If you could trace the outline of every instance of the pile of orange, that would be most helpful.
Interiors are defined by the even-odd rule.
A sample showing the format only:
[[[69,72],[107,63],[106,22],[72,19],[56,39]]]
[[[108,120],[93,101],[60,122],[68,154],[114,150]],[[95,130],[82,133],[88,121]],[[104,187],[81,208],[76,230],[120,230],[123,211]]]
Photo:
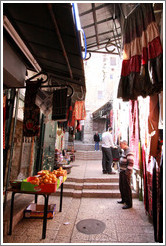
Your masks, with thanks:
[[[33,177],[33,180],[30,181],[31,184],[40,185],[48,184],[52,184],[56,183],[57,179],[56,175],[53,173],[47,170],[42,170],[38,172],[38,175]]]

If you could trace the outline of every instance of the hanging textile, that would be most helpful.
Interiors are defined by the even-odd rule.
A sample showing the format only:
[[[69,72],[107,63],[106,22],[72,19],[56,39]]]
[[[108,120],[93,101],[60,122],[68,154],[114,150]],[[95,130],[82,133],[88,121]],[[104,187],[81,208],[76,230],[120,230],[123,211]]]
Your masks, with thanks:
[[[129,144],[134,154],[134,167],[137,169],[139,169],[139,132],[138,115],[138,102],[135,100],[130,100],[129,103]]]
[[[74,119],[77,120],[85,120],[86,116],[85,103],[85,101],[76,101],[74,106],[73,115]]]
[[[118,92],[117,97],[121,98],[125,101],[132,100],[136,100],[138,96],[146,97],[147,95],[151,95],[156,92],[158,93],[162,91],[163,85],[163,62],[162,47],[160,39],[158,27],[156,23],[152,4],[150,3],[141,3],[125,20],[124,24],[123,47],[123,60],[122,65],[121,76],[118,88]]]
[[[31,137],[36,136],[39,134],[40,124],[39,126],[40,112],[40,108],[35,104],[36,96],[39,86],[40,88],[41,83],[37,81],[27,81],[26,86],[25,100],[24,111],[23,130],[23,136]]]
[[[113,109],[111,109],[110,112],[110,127],[114,128],[113,127]]]
[[[153,173],[152,190],[152,196],[153,214],[153,221],[154,233],[154,237],[156,242],[160,242],[158,241],[163,239],[161,238],[159,239],[160,236],[158,235],[161,235],[161,232],[158,231],[163,228],[161,228],[161,223],[160,219],[161,219],[160,211],[161,207],[160,206],[160,202],[163,202],[159,199],[161,199],[160,194],[161,190],[160,181],[160,164],[159,166],[156,160],[154,160]]]
[[[6,95],[3,95],[3,149],[5,149],[5,129],[6,115],[6,107],[7,99]]]
[[[158,94],[156,94],[150,97],[149,115],[148,120],[148,129],[149,133],[151,136],[150,151],[150,155],[154,157],[157,157],[157,153],[159,137],[158,122],[159,124],[159,101]]]
[[[143,192],[144,196],[144,200],[143,198],[144,202],[145,209],[148,213],[148,191],[147,176],[147,172],[146,161],[146,157],[145,146],[142,146],[142,156],[143,172],[143,178],[144,186],[143,184],[144,190],[144,194]]]
[[[63,121],[61,120],[66,121],[67,119],[67,88],[62,89],[56,90],[53,93],[53,101],[52,116],[52,120],[58,120]]]
[[[73,107],[72,103],[73,105],[71,98],[69,98],[68,101],[67,118],[68,123],[67,121],[67,123],[69,127],[74,127],[75,123],[75,120],[73,116],[72,118],[73,112]]]

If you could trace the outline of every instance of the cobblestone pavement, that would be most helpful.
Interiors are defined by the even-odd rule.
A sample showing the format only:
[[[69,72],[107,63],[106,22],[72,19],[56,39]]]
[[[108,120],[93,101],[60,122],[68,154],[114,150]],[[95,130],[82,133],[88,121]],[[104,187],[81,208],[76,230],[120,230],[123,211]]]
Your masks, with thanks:
[[[3,243],[11,243],[18,244],[16,243],[49,244],[84,244],[118,244],[125,243],[130,244],[136,243],[143,244],[147,243],[150,244],[154,243],[154,237],[153,226],[149,220],[148,216],[146,215],[143,202],[142,202],[137,199],[133,199],[133,208],[125,210],[122,209],[122,205],[117,203],[117,199],[103,198],[81,198],[63,197],[63,207],[62,212],[58,212],[59,208],[60,197],[56,196],[50,196],[49,200],[49,204],[56,204],[57,208],[57,212],[54,218],[47,220],[47,225],[46,238],[42,240],[42,219],[22,219],[15,227],[11,236],[8,235],[4,237]],[[77,223],[85,219],[95,219],[104,222],[106,226],[103,232],[98,234],[85,234],[78,231],[76,227]],[[72,178],[74,174],[78,174],[80,166],[82,165],[82,171],[80,175],[85,177],[90,175],[92,169],[89,162],[84,161],[80,162],[76,161],[73,165],[73,171],[69,174]],[[99,162],[91,164],[96,166],[96,173],[95,175],[93,169],[93,176],[97,175],[101,175],[101,167],[99,167]],[[38,201],[43,204],[44,200],[42,197]]]

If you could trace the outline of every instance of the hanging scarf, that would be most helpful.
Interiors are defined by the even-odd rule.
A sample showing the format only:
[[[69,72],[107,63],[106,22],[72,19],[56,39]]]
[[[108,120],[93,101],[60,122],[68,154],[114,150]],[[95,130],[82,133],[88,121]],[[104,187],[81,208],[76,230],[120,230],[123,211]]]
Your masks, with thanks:
[[[141,3],[125,20],[124,29],[124,33],[123,40],[124,40],[122,69],[121,72],[121,76],[118,88],[118,92],[117,97],[121,98],[125,101],[132,100],[136,100],[139,95],[145,97],[149,95],[155,94],[153,93],[162,91],[163,83],[163,62],[162,47],[159,35],[159,32],[157,24],[155,21],[155,15],[154,17],[153,7],[151,3]]]
[[[158,128],[159,118],[159,101],[158,94],[156,94],[152,96],[151,95],[150,100],[149,114],[148,121],[148,130],[149,134],[151,134],[150,152],[150,155],[156,157],[157,157],[158,151],[156,150],[158,150],[159,132]]]
[[[76,101],[74,106],[73,115],[74,119],[77,120],[85,120],[86,116],[85,103],[85,101]]]
[[[134,154],[134,167],[139,170],[139,131],[138,114],[138,102],[135,100],[130,100],[129,103],[129,140],[130,146]]]
[[[40,127],[39,123],[40,117],[40,108],[35,104],[36,96],[39,86],[40,88],[41,83],[37,81],[27,81],[26,86],[25,100],[24,111],[23,130],[23,136],[31,137],[40,135],[39,134],[39,131]]]

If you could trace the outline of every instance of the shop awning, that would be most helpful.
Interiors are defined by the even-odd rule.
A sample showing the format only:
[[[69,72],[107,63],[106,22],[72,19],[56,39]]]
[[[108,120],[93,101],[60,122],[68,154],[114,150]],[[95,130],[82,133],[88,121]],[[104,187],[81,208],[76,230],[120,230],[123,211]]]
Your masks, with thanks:
[[[118,55],[121,53],[122,43],[122,39],[123,27],[125,19],[140,3],[128,2],[127,3],[123,2],[110,3],[101,1],[101,2],[92,3],[88,2],[84,3],[78,3],[78,8],[81,26],[85,34],[86,38],[86,45],[87,58],[89,58],[91,54],[96,53],[113,54]],[[155,13],[156,17],[161,14],[160,10],[162,9],[162,3],[153,3]]]
[[[46,72],[54,83],[63,83],[69,84],[80,91],[80,87],[85,93],[85,81],[82,57],[75,25],[72,7],[71,3],[34,3],[3,3],[4,31],[4,36],[15,50],[26,66],[27,70],[33,70],[39,72]],[[25,46],[21,50],[22,42]]]
[[[106,119],[107,114],[108,114],[113,107],[113,103],[111,99],[110,101],[109,101],[101,107],[92,113],[93,119],[93,120],[100,119]]]

